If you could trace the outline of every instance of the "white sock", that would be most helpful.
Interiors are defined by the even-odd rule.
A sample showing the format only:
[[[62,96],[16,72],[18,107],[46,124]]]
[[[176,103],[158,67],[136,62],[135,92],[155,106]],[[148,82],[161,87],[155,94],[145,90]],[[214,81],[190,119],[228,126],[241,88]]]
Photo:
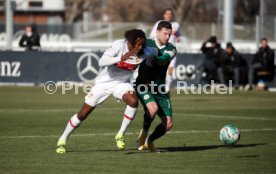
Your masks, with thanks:
[[[169,92],[172,81],[173,81],[172,77],[173,76],[167,73],[166,76],[166,85],[165,83],[166,92]]]
[[[118,133],[118,134],[122,134],[123,135],[126,131],[128,127],[132,121],[135,117],[137,110],[137,108],[133,108],[129,106],[127,106],[124,113],[124,118],[122,122],[121,127]]]
[[[77,114],[76,114],[72,116],[67,125],[62,135],[59,140],[66,141],[74,130],[80,125],[81,121],[77,118]]]

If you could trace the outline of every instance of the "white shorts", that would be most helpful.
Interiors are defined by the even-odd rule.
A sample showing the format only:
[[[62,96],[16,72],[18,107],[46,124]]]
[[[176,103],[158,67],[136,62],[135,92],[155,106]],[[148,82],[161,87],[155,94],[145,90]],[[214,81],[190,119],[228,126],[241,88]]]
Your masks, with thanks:
[[[85,97],[85,103],[93,107],[95,107],[105,101],[111,94],[117,99],[122,100],[122,96],[129,91],[134,91],[134,89],[130,83],[102,83],[100,84],[96,84]]]
[[[173,67],[174,69],[175,66],[177,57],[175,56],[172,60],[169,65],[169,67]]]

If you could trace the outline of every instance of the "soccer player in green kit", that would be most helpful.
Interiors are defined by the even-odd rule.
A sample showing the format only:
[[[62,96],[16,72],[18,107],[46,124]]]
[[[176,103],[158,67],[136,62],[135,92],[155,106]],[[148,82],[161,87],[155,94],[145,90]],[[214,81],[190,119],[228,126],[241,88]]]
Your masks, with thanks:
[[[137,79],[135,85],[136,91],[139,99],[144,108],[145,113],[144,114],[143,128],[140,132],[139,136],[137,140],[137,146],[138,150],[142,150],[147,149],[153,152],[158,152],[153,143],[157,139],[163,136],[168,131],[172,128],[173,124],[172,111],[171,103],[169,93],[165,89],[165,81],[167,69],[171,61],[176,55],[176,48],[172,44],[168,42],[171,34],[172,34],[172,27],[170,22],[164,21],[160,21],[157,27],[156,34],[157,34],[155,39],[146,39],[146,46],[150,47],[158,53],[155,57],[148,59],[144,60],[140,65]],[[152,134],[148,136],[148,131],[154,118],[155,118],[156,114],[161,118],[161,122],[155,129]]]

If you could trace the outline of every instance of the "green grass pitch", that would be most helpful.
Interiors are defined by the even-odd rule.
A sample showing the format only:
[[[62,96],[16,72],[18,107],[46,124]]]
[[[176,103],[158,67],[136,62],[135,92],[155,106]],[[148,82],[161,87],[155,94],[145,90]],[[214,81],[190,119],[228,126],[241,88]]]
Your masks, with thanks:
[[[136,118],[130,127],[126,136],[127,147],[123,152],[116,149],[114,137],[120,126],[125,105],[117,102],[114,98],[110,97],[103,105],[98,107],[71,137],[68,142],[68,154],[55,154],[55,148],[57,140],[71,116],[79,110],[85,94],[74,95],[72,91],[62,95],[60,89],[55,95],[47,95],[41,87],[0,87],[0,173],[20,174],[25,173],[57,173],[61,174],[76,173],[114,173],[122,174],[126,173],[137,174],[145,173],[194,174],[220,174],[224,173],[257,174],[272,174],[276,172],[276,93],[264,92],[240,92],[236,91],[231,95],[176,95],[176,90],[171,93],[174,112],[174,126],[170,133],[155,142],[155,145],[163,152],[159,154],[138,151],[134,148],[137,135],[142,125],[142,111],[140,107]],[[223,146],[219,139],[219,130],[226,124],[234,124],[241,130],[241,139],[237,145],[233,147]],[[156,118],[152,127],[159,123],[160,119]]]

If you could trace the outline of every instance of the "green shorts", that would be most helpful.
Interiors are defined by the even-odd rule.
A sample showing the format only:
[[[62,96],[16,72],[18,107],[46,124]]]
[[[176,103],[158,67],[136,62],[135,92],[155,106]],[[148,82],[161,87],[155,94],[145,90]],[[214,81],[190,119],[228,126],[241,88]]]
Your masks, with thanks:
[[[136,91],[138,97],[144,108],[145,112],[147,111],[146,105],[150,102],[156,102],[158,106],[158,115],[161,117],[169,116],[172,117],[172,107],[170,99],[170,95],[168,93],[166,94],[152,94],[151,92],[147,91],[148,92],[139,93]]]

